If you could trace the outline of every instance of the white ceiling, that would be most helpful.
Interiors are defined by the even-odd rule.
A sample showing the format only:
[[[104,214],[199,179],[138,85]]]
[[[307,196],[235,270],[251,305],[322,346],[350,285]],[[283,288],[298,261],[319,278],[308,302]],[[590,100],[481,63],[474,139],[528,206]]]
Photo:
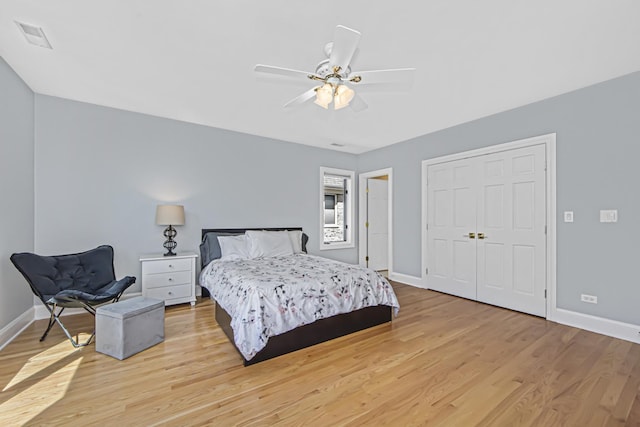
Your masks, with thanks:
[[[275,0],[269,1],[68,0],[64,1],[2,0],[0,11],[0,54],[34,92],[292,142],[356,153],[364,152],[640,70],[640,0],[498,0],[328,1],[316,2]],[[351,65],[353,70],[416,67],[415,82],[409,87],[356,88],[370,106],[364,112],[324,110],[310,102],[295,109],[283,109],[281,105],[313,86],[313,82],[253,73],[256,62],[310,71],[324,58],[323,46],[330,41],[338,23],[362,32],[359,50]],[[13,20],[42,27],[53,47],[53,51],[27,44]],[[331,143],[347,144],[339,149]]]

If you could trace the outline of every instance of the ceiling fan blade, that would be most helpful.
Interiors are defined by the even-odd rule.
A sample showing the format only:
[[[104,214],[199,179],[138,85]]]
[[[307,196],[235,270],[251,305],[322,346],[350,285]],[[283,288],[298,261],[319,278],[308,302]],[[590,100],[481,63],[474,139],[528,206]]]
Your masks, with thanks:
[[[315,74],[303,71],[292,69],[260,64],[256,64],[254,71],[258,72],[281,75],[292,77],[308,77],[309,75],[313,75]]]
[[[361,96],[360,97],[356,91],[354,98],[351,101],[349,105],[354,112],[360,112],[368,108],[368,104],[363,100]]]
[[[415,68],[404,68],[398,69],[377,70],[357,72],[351,73],[349,77],[350,81],[356,85],[374,84],[393,83],[405,83],[410,81],[414,77]],[[355,81],[352,79],[360,77],[360,81]]]
[[[343,70],[347,69],[358,45],[362,33],[338,24],[335,31],[329,63],[331,67],[339,67]]]
[[[316,94],[316,88],[314,87],[291,100],[284,105],[285,108],[293,106],[299,105],[309,100],[315,96]]]

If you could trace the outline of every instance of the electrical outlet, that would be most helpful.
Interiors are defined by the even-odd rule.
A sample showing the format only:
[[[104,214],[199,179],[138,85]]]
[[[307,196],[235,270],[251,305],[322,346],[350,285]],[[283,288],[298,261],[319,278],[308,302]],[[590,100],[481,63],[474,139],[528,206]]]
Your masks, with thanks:
[[[588,303],[597,304],[597,296],[594,296],[585,294],[581,294],[581,301],[584,302]]]

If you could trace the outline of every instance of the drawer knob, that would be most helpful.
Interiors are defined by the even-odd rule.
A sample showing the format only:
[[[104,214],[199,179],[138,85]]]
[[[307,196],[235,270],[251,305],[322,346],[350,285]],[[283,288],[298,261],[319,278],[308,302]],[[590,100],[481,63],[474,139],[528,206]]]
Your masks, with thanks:
[[[169,281],[173,281],[173,278],[169,277],[168,280]]]
[[[173,268],[173,265],[171,264],[168,265],[169,268]]]
[[[173,295],[172,291],[169,291],[168,293],[169,295]]]

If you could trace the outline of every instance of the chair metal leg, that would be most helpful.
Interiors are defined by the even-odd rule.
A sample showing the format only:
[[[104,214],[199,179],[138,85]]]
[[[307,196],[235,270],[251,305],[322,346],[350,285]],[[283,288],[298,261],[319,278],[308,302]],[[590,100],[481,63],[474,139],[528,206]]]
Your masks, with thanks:
[[[50,312],[50,317],[47,329],[46,330],[40,339],[40,342],[44,341],[50,331],[52,327],[55,323],[55,310],[56,306],[54,305],[52,309],[49,308],[49,306],[45,304],[45,306]],[[63,306],[58,314],[59,315],[64,311],[64,307]]]
[[[80,343],[76,340],[73,337],[66,328],[57,316],[56,316],[55,320],[60,326],[67,337],[75,348],[83,347],[89,345],[92,341],[95,335],[95,328],[94,330],[90,336],[84,343]]]
[[[79,341],[73,338],[73,337],[63,324],[59,317],[63,312],[65,307],[62,307],[60,311],[56,315],[55,311],[58,304],[53,304],[53,306],[50,310],[48,304],[47,307],[51,313],[51,315],[47,329],[39,341],[43,341],[46,337],[51,329],[54,323],[58,323],[67,337],[75,348],[83,347],[89,345],[92,341],[95,335],[95,329],[87,340],[83,343],[77,342]],[[95,311],[88,310],[91,314],[95,315]]]

